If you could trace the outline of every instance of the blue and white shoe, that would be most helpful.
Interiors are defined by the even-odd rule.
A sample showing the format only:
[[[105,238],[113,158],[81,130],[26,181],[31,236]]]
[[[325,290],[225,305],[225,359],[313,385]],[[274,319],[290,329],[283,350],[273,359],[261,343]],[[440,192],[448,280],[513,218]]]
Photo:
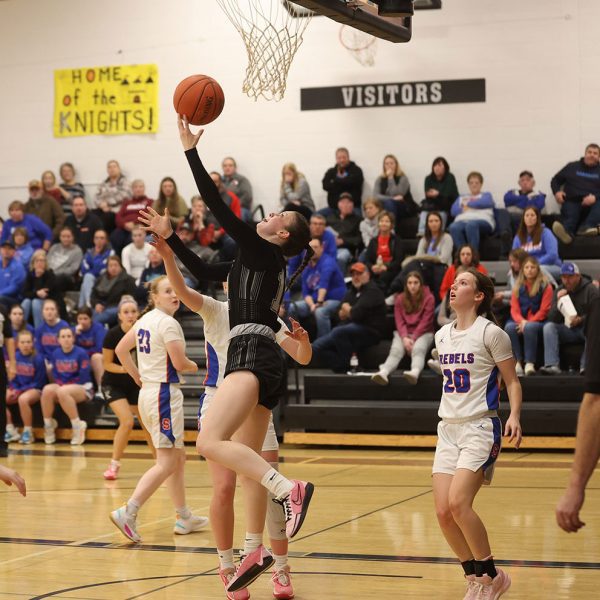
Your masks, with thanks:
[[[31,444],[36,441],[33,433],[32,430],[24,429],[21,435],[21,437],[19,441],[21,444]]]
[[[209,518],[202,516],[196,516],[192,515],[189,519],[178,518],[175,524],[173,532],[180,535],[185,535],[203,530],[209,525]]]
[[[5,433],[4,440],[5,444],[6,443],[16,442],[19,441],[21,437],[16,428],[14,428],[10,430],[7,429]]]

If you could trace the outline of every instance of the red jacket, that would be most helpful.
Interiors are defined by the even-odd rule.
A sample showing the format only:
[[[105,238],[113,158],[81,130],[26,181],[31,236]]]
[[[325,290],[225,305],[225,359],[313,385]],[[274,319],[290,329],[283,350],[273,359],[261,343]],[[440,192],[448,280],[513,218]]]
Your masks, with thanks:
[[[403,304],[404,293],[400,294],[396,297],[394,309],[396,328],[401,337],[409,337],[416,341],[420,337],[424,334],[434,332],[434,318],[435,300],[433,295],[427,286],[424,286],[424,299],[420,310],[413,313],[406,313]]]
[[[125,199],[115,217],[117,229],[118,228],[124,229],[125,224],[129,222],[136,222],[138,218],[138,212],[152,206],[154,200],[145,197]]]
[[[441,300],[444,300],[448,291],[453,283],[456,276],[456,267],[453,263],[446,271],[440,287],[439,295]],[[486,276],[488,273],[485,267],[480,263],[475,269]]]

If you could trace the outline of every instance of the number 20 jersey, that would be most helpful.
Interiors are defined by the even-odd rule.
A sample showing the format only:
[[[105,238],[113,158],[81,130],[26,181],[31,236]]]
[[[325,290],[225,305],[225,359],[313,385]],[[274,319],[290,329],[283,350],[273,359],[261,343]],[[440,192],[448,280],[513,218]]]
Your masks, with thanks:
[[[138,367],[140,374],[143,383],[180,383],[180,378],[168,355],[166,344],[172,341],[180,341],[185,345],[184,335],[180,324],[171,316],[159,309],[153,309],[141,317],[134,325],[136,344]]]
[[[497,363],[513,357],[510,339],[504,330],[479,315],[469,329],[458,331],[455,326],[455,321],[442,327],[435,335],[435,341],[443,377],[443,387],[440,407],[438,414],[441,419],[452,421],[466,421],[479,418],[498,409],[500,397],[500,377]]]

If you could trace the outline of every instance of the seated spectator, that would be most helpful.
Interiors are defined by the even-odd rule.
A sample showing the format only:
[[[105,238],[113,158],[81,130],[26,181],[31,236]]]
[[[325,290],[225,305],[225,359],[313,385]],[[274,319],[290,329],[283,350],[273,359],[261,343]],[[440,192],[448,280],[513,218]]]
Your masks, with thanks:
[[[512,248],[517,248],[521,247],[530,255],[535,257],[544,270],[551,275],[555,279],[560,278],[560,267],[562,264],[558,254],[558,243],[553,233],[543,225],[540,212],[538,208],[534,206],[524,209],[517,233],[514,238]]]
[[[560,344],[585,343],[584,329],[586,318],[591,302],[599,296],[598,288],[593,284],[588,276],[581,275],[578,266],[571,262],[564,262],[561,268],[561,284],[554,293],[548,319],[543,328],[544,350],[544,365],[540,370],[543,374],[550,375],[560,374]],[[558,305],[559,300],[567,295],[570,299],[576,312],[575,316],[565,316]],[[580,358],[580,369],[584,371],[585,365],[585,351]],[[596,364],[591,368],[597,368]]]
[[[513,292],[523,264],[528,255],[526,251],[521,248],[516,248],[511,250],[508,257],[509,267],[507,275],[507,281],[505,289],[495,292],[492,307],[494,315],[499,323],[505,323],[510,317],[510,310]]]
[[[513,233],[515,234],[521,222],[524,210],[531,206],[537,208],[540,213],[544,210],[546,195],[539,191],[535,191],[535,179],[530,171],[524,170],[519,175],[519,188],[507,191],[504,197],[505,206],[510,214]]]
[[[16,375],[8,384],[6,395],[6,405],[18,404],[23,427],[23,431],[20,435],[14,425],[11,412],[7,407],[6,414],[7,420],[6,433],[4,439],[7,443],[17,441],[27,445],[34,442],[32,406],[40,401],[42,389],[46,383],[46,371],[43,358],[35,352],[33,338],[33,334],[26,330],[19,333],[17,339],[16,362]]]
[[[450,303],[450,297],[451,289],[449,288],[446,292],[444,297],[439,307],[437,322],[439,328],[440,328],[456,319],[456,314]],[[455,270],[455,278],[461,273],[465,272],[469,267],[459,264]],[[430,360],[428,364],[434,371],[438,372],[438,370],[430,365]],[[438,374],[442,374],[440,370]],[[454,283],[453,279],[452,283]]]
[[[109,327],[114,326],[117,322],[118,305],[123,295],[133,295],[136,291],[135,281],[130,275],[123,270],[120,258],[115,255],[108,256],[106,271],[98,277],[91,292],[90,301],[93,308],[93,320]]]
[[[98,277],[104,273],[107,267],[108,258],[114,253],[108,241],[107,231],[99,230],[94,234],[94,246],[85,253],[81,266],[80,273],[82,279],[78,307],[90,306],[90,296],[95,283]]]
[[[394,311],[396,328],[389,354],[384,363],[379,366],[379,371],[370,378],[379,385],[387,385],[389,381],[389,375],[397,369],[405,354],[409,354],[411,358],[411,367],[409,371],[404,371],[403,376],[410,384],[416,384],[424,367],[427,354],[433,343],[434,337],[434,316],[435,302],[433,294],[424,284],[421,274],[415,270],[407,276],[404,292],[396,296]]]
[[[455,279],[458,272],[457,270],[460,265],[466,268],[472,267],[483,274],[487,275],[487,271],[484,266],[480,264],[478,250],[467,244],[458,247],[454,262],[447,270],[442,281],[440,288],[440,299],[444,299]]]
[[[364,179],[362,169],[355,164],[350,158],[348,149],[341,147],[336,150],[335,155],[335,166],[327,170],[322,181],[322,187],[327,193],[327,199],[328,207],[318,212],[326,217],[337,212],[338,208],[337,204],[342,193],[346,192],[350,194],[356,207],[361,205],[363,183]]]
[[[442,229],[445,229],[452,204],[459,195],[456,182],[454,175],[450,172],[450,168],[448,163],[444,157],[436,157],[432,164],[432,169],[430,174],[426,176],[424,184],[425,194],[425,198],[421,203],[421,210],[418,228],[418,237],[422,236],[425,232],[427,214],[433,211],[438,213],[441,217],[443,224]]]
[[[74,232],[75,242],[84,253],[94,245],[94,238],[96,231],[102,230],[103,226],[99,218],[88,209],[84,198],[80,197],[75,197],[72,201],[72,213],[65,221],[65,226],[70,228]]]
[[[202,246],[199,242],[192,227],[189,223],[185,222],[177,229],[177,233],[187,247],[194,251],[203,260],[208,263],[216,261],[218,258],[218,252],[207,246]],[[178,262],[181,272],[187,271],[188,275],[183,276],[189,279],[194,279],[186,268],[184,267]],[[193,285],[186,284],[191,287],[195,287],[197,283]]]
[[[345,273],[349,263],[356,255],[360,248],[361,242],[360,225],[361,217],[354,213],[354,205],[351,194],[346,192],[342,193],[338,201],[338,211],[327,216],[327,223],[337,234],[336,241],[337,251],[336,258],[341,271]]]
[[[86,200],[86,193],[83,184],[76,180],[76,173],[73,164],[69,162],[64,162],[60,167],[59,172],[61,179],[59,187],[62,197],[60,201],[59,200],[67,218],[72,214],[72,204],[74,199],[78,197]]]
[[[231,157],[225,157],[222,162],[222,166],[223,174],[221,178],[224,186],[226,190],[231,192],[239,199],[242,217],[244,221],[249,222],[251,217],[251,213],[253,206],[253,195],[251,183],[246,177],[238,173],[236,161]]]
[[[183,224],[189,225],[193,233],[194,240],[203,248],[211,249],[215,254],[215,261],[219,253],[216,248],[217,244],[216,233],[220,228],[219,224],[207,207],[201,197],[199,195],[191,197],[191,208]],[[223,234],[225,230],[221,230]]]
[[[600,147],[596,144],[588,144],[585,150],[585,155],[580,160],[569,163],[558,172],[552,179],[551,188],[556,200],[560,206],[561,219],[554,222],[552,229],[558,238],[565,244],[571,244],[574,235],[597,236],[600,222]]]
[[[214,237],[215,246],[219,251],[221,255],[221,259],[225,261],[233,260],[236,254],[237,246],[234,241],[221,226],[209,210],[210,218],[214,219],[216,226]],[[225,187],[219,173],[211,171],[210,176],[219,191],[222,200],[232,211],[238,218],[242,219],[242,213],[240,200],[236,194]]]
[[[174,230],[180,225],[188,214],[189,208],[184,198],[180,196],[174,179],[170,177],[165,177],[161,180],[158,197],[153,206],[153,207],[160,215],[164,214],[165,209],[168,207],[171,224]]]
[[[367,248],[371,240],[377,237],[379,229],[378,224],[379,217],[383,210],[383,204],[380,200],[370,197],[363,204],[363,218],[359,226],[362,238],[363,246]]]
[[[59,317],[58,307],[55,300],[51,299],[46,299],[43,304],[42,313],[43,321],[41,325],[34,330],[34,340],[37,353],[43,356],[49,376],[51,375],[51,368],[50,359],[54,351],[59,347],[58,339],[58,335],[60,328],[69,327],[68,323]]]
[[[65,214],[59,203],[52,197],[44,193],[40,180],[33,180],[29,182],[29,200],[24,206],[24,212],[35,215],[40,219],[51,229],[52,233],[53,239],[58,239],[60,231],[65,221]]]
[[[280,203],[284,210],[295,210],[302,213],[308,221],[315,209],[309,185],[304,175],[298,171],[294,163],[285,163],[282,169],[282,178],[280,186]]]
[[[115,223],[115,215],[119,210],[124,200],[131,197],[131,188],[128,181],[122,172],[119,162],[115,160],[109,160],[107,164],[107,177],[104,181],[98,188],[95,199],[96,206],[95,213],[101,221],[103,227],[109,234],[114,229]]]
[[[317,339],[313,344],[313,359],[330,366],[335,373],[344,373],[348,371],[352,355],[378,343],[385,332],[385,297],[379,287],[370,281],[370,273],[365,264],[357,262],[352,265],[350,269],[352,280],[350,287],[343,299],[338,315],[341,322],[332,329],[330,333]]]
[[[26,275],[26,271],[20,262],[15,257],[15,248],[12,241],[6,239],[0,246],[0,255],[1,259],[0,266],[0,306],[4,307],[6,314],[12,305],[19,303],[22,296],[22,290]]]
[[[75,237],[73,231],[70,227],[66,226],[62,228],[59,237],[59,243],[53,244],[50,248],[47,256],[48,268],[54,272],[57,287],[63,291],[73,290],[76,282],[83,258],[83,253],[81,248],[75,244]]]
[[[535,365],[537,361],[537,350],[543,327],[551,307],[553,291],[549,281],[543,272],[536,258],[529,256],[524,260],[522,268],[512,293],[511,304],[511,319],[505,324],[505,329],[511,340],[514,355],[517,362],[516,369],[518,376],[535,374]],[[520,336],[523,338],[524,352],[521,346]],[[526,362],[523,368],[523,358]]]
[[[16,341],[18,334],[22,331],[29,331],[32,333],[35,331],[32,325],[28,323],[25,319],[23,310],[20,304],[16,304],[11,307],[9,315],[13,337]]]
[[[378,222],[378,228],[379,232],[377,236],[371,240],[365,254],[365,262],[371,273],[371,281],[377,284],[383,292],[387,295],[391,283],[396,276],[400,271],[403,258],[403,252],[401,243],[394,231],[394,217],[392,213],[385,211],[380,214]]]
[[[0,243],[11,239],[17,227],[24,227],[27,231],[29,242],[35,250],[41,248],[46,250],[50,247],[52,240],[52,230],[40,219],[37,216],[25,213],[25,205],[20,201],[16,200],[11,202],[8,208],[10,217],[4,224],[0,238]]]
[[[34,249],[28,240],[27,228],[23,227],[16,227],[13,233],[12,240],[15,246],[15,258],[20,261],[24,268],[27,270],[34,252]]]
[[[92,310],[88,307],[83,307],[77,310],[77,324],[75,328],[75,344],[87,353],[96,384],[96,388],[100,391],[100,385],[104,371],[103,356],[102,350],[104,341],[107,331],[102,324],[92,320]]]
[[[41,398],[42,413],[44,421],[44,443],[49,444],[54,444],[56,440],[55,432],[57,423],[53,416],[57,402],[71,421],[72,432],[71,445],[80,445],[84,443],[87,423],[79,418],[77,404],[91,400],[93,393],[93,385],[91,380],[89,359],[86,352],[75,345],[75,336],[70,327],[62,327],[58,334],[59,347],[55,349],[50,360],[52,368],[53,382],[44,386]]]
[[[146,306],[148,302],[148,294],[151,282],[159,276],[166,275],[166,271],[163,260],[157,250],[152,245],[148,255],[148,264],[144,269],[140,277],[135,294],[135,298],[142,307]]]
[[[331,330],[331,320],[337,314],[340,304],[346,293],[346,287],[343,276],[335,259],[324,253],[323,242],[318,238],[313,238],[309,244],[315,253],[302,273],[302,294],[303,300],[292,302],[289,307],[290,316],[304,320],[313,313],[316,323],[316,339],[328,334]]]
[[[146,266],[152,246],[146,242],[146,233],[140,224],[135,224],[131,231],[131,236],[132,242],[123,248],[121,258],[124,270],[134,278],[137,285],[141,275]]]
[[[467,243],[474,248],[479,248],[480,237],[492,235],[495,227],[494,208],[494,201],[491,193],[481,191],[483,183],[483,176],[477,172],[471,172],[466,179],[471,193],[457,197],[451,208],[451,214],[454,218],[454,222],[449,227],[449,231],[453,239],[455,249]]]
[[[137,222],[139,211],[152,206],[153,200],[148,198],[145,193],[145,184],[141,179],[137,179],[132,182],[131,188],[133,197],[124,199],[119,210],[116,214],[115,219],[115,227],[110,236],[111,244],[116,253],[120,255],[124,247],[132,242],[132,231]]]
[[[56,177],[52,170],[47,170],[43,172],[40,180],[42,184],[43,193],[54,198],[60,206],[62,203],[62,194],[60,188],[57,186]]]
[[[66,316],[66,312],[64,307],[63,290],[57,285],[53,271],[48,268],[47,260],[45,251],[40,249],[35,251],[32,257],[23,288],[23,300],[21,304],[24,312],[25,321],[29,321],[31,314],[33,317],[33,324],[36,329],[43,323],[42,311],[44,302],[47,298],[53,299],[56,303],[62,316]]]
[[[383,164],[383,173],[377,177],[374,186],[374,194],[376,198],[383,202],[384,208],[395,216],[396,222],[414,215],[418,213],[418,208],[411,195],[409,180],[402,170],[397,159],[394,155],[389,154],[384,157]]]

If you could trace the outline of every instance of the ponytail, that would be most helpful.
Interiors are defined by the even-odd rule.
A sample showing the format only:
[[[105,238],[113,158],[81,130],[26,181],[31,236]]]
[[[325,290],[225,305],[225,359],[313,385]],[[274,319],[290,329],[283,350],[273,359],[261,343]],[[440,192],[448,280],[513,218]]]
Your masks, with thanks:
[[[286,292],[290,289],[306,267],[311,259],[314,255],[314,251],[311,246],[307,246],[304,258],[298,268],[294,273],[289,280],[287,285],[285,289]]]

